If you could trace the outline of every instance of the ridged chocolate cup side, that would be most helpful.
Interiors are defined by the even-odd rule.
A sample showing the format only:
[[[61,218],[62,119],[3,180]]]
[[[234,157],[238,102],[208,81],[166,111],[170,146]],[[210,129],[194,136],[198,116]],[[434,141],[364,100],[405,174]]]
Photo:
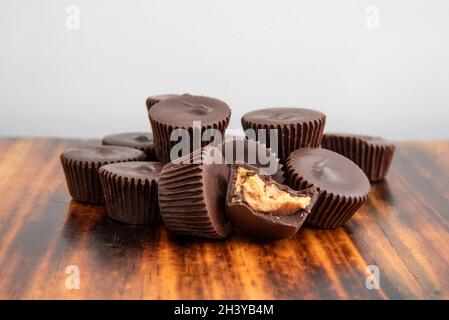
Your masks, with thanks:
[[[157,161],[157,158],[155,152],[154,146],[150,146],[145,148],[140,148],[138,149],[145,152],[147,156],[146,160],[149,161]]]
[[[175,141],[170,141],[170,136],[173,131],[177,129],[184,129],[188,130],[190,137],[190,150],[193,151],[193,131],[193,127],[178,127],[156,121],[155,119],[150,118],[150,120],[153,132],[153,142],[156,156],[159,161],[166,162],[170,162],[170,152],[173,146],[174,146],[179,142]],[[229,123],[231,113],[229,110],[229,114],[224,118],[216,122],[205,125],[202,126],[200,136],[208,129],[217,129],[221,134],[224,138],[225,131]],[[201,146],[202,148],[210,144],[210,141],[201,141]]]
[[[170,231],[180,235],[196,236],[217,239],[225,238],[231,232],[231,226],[225,214],[224,201],[226,190],[226,181],[228,173],[228,167],[224,164],[215,165],[213,164],[182,164],[171,162],[164,167],[161,173],[159,184],[159,205],[162,218],[165,224]],[[207,147],[188,155],[191,159],[201,155]]]
[[[368,198],[369,194],[362,196],[351,196],[351,197],[333,194],[317,187],[319,194],[319,196],[313,208],[306,221],[306,225],[312,227],[322,229],[333,229],[344,225],[365,202]],[[302,177],[289,163],[290,157],[286,162],[287,182],[290,187],[296,190],[303,190],[314,185]]]
[[[98,172],[99,168],[106,164],[119,162],[136,161],[141,161],[145,160],[146,156],[143,152],[140,157],[131,158],[120,161],[110,161],[102,162],[88,161],[72,160],[61,155],[60,159],[66,179],[69,192],[73,199],[78,200],[76,201],[92,204],[104,204],[104,197]]]
[[[275,125],[253,122],[243,116],[241,122],[244,130],[253,129],[256,135],[256,139],[260,141],[266,141],[267,148],[272,148],[270,141],[270,136],[269,129],[278,129],[278,151],[277,155],[284,164],[291,152],[300,148],[307,147],[318,147],[320,146],[326,120],[325,114],[322,117],[316,120],[292,124],[281,124],[274,126]],[[260,129],[265,129],[265,136],[261,137],[258,131]]]
[[[104,166],[99,169],[99,176],[103,191],[108,215],[112,218],[121,222],[138,225],[156,224],[161,222],[158,203],[158,183],[156,179],[145,179],[124,177],[118,174],[111,172]]]
[[[383,141],[379,143],[366,140],[364,137],[356,136],[342,135],[324,134],[321,144],[323,148],[331,150],[340,154],[348,158],[358,165],[365,173],[371,182],[375,182],[383,180],[387,174],[392,161],[395,150],[394,144]]]

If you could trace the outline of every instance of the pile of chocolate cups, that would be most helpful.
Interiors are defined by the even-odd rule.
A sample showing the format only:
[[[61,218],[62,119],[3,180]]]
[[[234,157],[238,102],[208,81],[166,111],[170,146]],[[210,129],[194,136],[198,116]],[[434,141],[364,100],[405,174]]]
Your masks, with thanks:
[[[257,240],[278,240],[294,236],[303,225],[323,229],[331,229],[343,226],[367,200],[370,192],[370,183],[382,180],[387,174],[395,149],[394,145],[382,138],[347,134],[323,134],[327,117],[321,112],[302,108],[272,108],[256,110],[245,114],[240,121],[247,137],[226,136],[226,130],[231,117],[231,110],[225,102],[209,97],[185,94],[153,96],[145,101],[153,133],[140,132],[116,134],[105,137],[100,146],[83,146],[69,148],[60,156],[70,194],[77,201],[98,205],[105,204],[110,217],[123,223],[153,225],[163,223],[171,232],[182,235],[221,239],[226,238],[234,229]]]

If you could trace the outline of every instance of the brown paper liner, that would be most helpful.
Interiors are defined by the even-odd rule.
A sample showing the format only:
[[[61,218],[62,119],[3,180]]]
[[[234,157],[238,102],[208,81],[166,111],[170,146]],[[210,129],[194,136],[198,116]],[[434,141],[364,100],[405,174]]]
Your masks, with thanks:
[[[162,219],[169,230],[177,234],[203,237],[219,239],[224,238],[228,235],[231,230],[230,225],[225,215],[224,200],[226,192],[226,182],[228,169],[225,164],[219,165],[197,164],[178,164],[171,162],[164,167],[161,174],[159,182],[159,203]],[[203,152],[199,150],[188,156],[191,158],[196,157]],[[212,188],[218,188],[213,191]]]
[[[333,229],[344,225],[366,201],[368,197],[368,194],[360,197],[350,197],[338,195],[316,188],[319,192],[319,196],[313,208],[306,221],[306,225],[311,227],[323,229]],[[292,168],[287,161],[286,167],[287,175],[287,183],[292,189],[301,190],[313,186],[310,182],[306,181],[303,177]]]
[[[323,148],[331,150],[340,154],[348,158],[358,165],[365,173],[371,182],[382,181],[387,174],[394,155],[395,148],[394,144],[384,141],[377,143],[374,141],[370,141],[363,137],[357,136],[325,134],[322,140],[321,145]]]
[[[170,152],[173,146],[174,146],[179,142],[175,141],[170,141],[170,136],[173,131],[179,128],[173,126],[162,123],[150,118],[153,134],[153,143],[155,151],[156,157],[159,161],[164,162],[170,162]],[[223,138],[224,138],[225,131],[229,123],[231,112],[224,118],[218,121],[217,122],[202,126],[200,136],[208,129],[215,129],[219,130]],[[190,143],[190,150],[193,151],[193,133],[193,127],[186,128],[191,136]],[[205,147],[211,143],[210,141],[201,141],[201,147]]]
[[[141,161],[145,160],[146,154],[139,157],[126,159],[122,161],[93,162],[91,161],[81,161],[69,159],[61,155],[60,159],[65,175],[69,192],[72,198],[80,202],[95,204],[104,204],[104,199],[103,192],[98,173],[100,167],[106,164],[118,162],[135,161]]]
[[[99,176],[103,191],[108,215],[112,218],[121,222],[138,225],[145,224],[156,224],[161,221],[158,203],[158,182],[154,179],[131,179],[109,171],[105,167],[99,168]]]
[[[280,125],[275,126],[268,124],[251,122],[243,117],[241,121],[244,130],[251,129],[255,130],[257,140],[262,140],[258,131],[260,129],[266,129],[265,140],[268,148],[271,148],[269,129],[278,129],[278,156],[283,164],[285,163],[290,153],[300,148],[307,147],[320,147],[322,136],[326,120],[324,115],[317,120],[300,123]]]

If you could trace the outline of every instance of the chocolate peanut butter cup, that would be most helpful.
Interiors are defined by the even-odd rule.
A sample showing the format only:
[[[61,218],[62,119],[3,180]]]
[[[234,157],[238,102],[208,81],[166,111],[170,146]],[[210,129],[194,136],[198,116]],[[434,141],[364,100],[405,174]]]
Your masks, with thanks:
[[[77,201],[95,204],[100,204],[104,203],[104,198],[98,174],[98,170],[102,165],[119,162],[138,161],[144,161],[147,155],[142,151],[132,148],[116,146],[82,146],[80,147],[72,147],[65,150],[60,157],[70,194]]]
[[[357,165],[347,158],[327,149],[309,148],[303,148],[293,152],[289,157],[286,164],[287,169],[287,179],[289,186],[296,190],[300,190],[311,186],[315,186],[319,192],[319,197],[311,213],[307,219],[306,224],[315,227],[325,229],[331,229],[344,225],[365,202],[367,200],[370,190],[370,184],[368,179],[361,169]]]
[[[235,164],[231,170],[230,179],[228,186],[226,204],[226,209],[227,215],[233,225],[242,232],[258,240],[278,240],[291,237],[295,235],[306,219],[312,208],[318,196],[317,190],[313,187],[300,191],[291,190],[288,186],[277,183],[269,175],[263,175],[259,169],[255,167],[243,164]]]
[[[152,106],[161,101],[163,101],[167,99],[176,98],[180,96],[181,95],[175,94],[166,94],[162,95],[157,95],[148,97],[146,101],[147,110],[149,111]]]
[[[371,182],[382,181],[387,174],[394,155],[395,148],[394,144],[382,138],[363,135],[356,135],[340,133],[332,133],[328,134],[323,134],[322,147],[338,153],[350,159],[358,165],[365,173]]]
[[[105,200],[108,215],[112,218],[119,221],[130,224],[155,224],[161,221],[158,204],[158,183],[163,164],[159,162],[126,162],[104,165],[99,170],[99,175]]]
[[[315,110],[300,108],[268,108],[250,112],[244,115],[241,120],[243,127],[248,136],[247,129],[254,129],[251,134],[255,134],[257,140],[261,141],[274,151],[277,150],[277,154],[283,164],[291,152],[300,148],[307,147],[319,147],[321,142],[322,134],[324,129],[326,118],[324,114]],[[277,129],[277,141],[270,141],[270,129]],[[259,129],[266,129],[260,133]]]
[[[231,111],[228,105],[220,100],[208,97],[185,94],[174,98],[165,99],[152,106],[149,111],[149,116],[153,131],[153,135],[156,157],[163,162],[169,162],[172,147],[181,142],[181,147],[187,147],[190,152],[205,146],[212,142],[207,139],[203,139],[203,133],[209,129],[216,129],[218,134],[222,137],[229,122]],[[177,141],[171,141],[171,135],[174,130],[181,135]],[[185,131],[181,132],[176,129],[182,129]]]
[[[284,181],[284,173],[278,157],[269,148],[255,140],[248,139],[245,137],[227,136],[224,142],[218,145],[217,147],[221,152],[227,165],[231,167],[234,164],[248,164],[258,168],[265,174],[271,176],[276,182],[283,183]]]
[[[157,161],[154,150],[153,141],[153,137],[151,133],[143,132],[130,132],[128,133],[122,133],[109,135],[103,138],[102,143],[104,145],[108,145],[129,147],[137,149],[144,151],[147,155],[147,161]]]
[[[191,154],[168,164],[163,168],[159,182],[159,203],[162,219],[169,230],[177,234],[219,239],[227,236],[232,229],[225,213],[225,201],[226,187],[229,170],[217,149],[210,147],[206,147],[201,150],[197,150]],[[214,162],[214,158],[220,158],[218,164]]]

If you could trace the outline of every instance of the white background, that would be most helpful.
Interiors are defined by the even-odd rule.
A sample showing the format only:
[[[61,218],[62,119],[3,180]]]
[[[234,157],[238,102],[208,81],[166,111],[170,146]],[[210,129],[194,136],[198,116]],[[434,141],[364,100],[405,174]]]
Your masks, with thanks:
[[[272,106],[299,106],[317,108],[328,116],[327,131],[344,131],[379,135],[393,139],[445,139],[449,137],[449,1],[415,0],[364,1],[358,0],[336,1],[211,1],[122,1],[0,0],[0,136],[31,136],[98,137],[118,131],[150,130],[144,103],[147,95],[169,93],[188,93],[209,95],[226,101],[234,111],[230,127],[239,129],[241,115],[253,109]],[[80,30],[67,30],[66,7],[75,4],[80,10]]]

